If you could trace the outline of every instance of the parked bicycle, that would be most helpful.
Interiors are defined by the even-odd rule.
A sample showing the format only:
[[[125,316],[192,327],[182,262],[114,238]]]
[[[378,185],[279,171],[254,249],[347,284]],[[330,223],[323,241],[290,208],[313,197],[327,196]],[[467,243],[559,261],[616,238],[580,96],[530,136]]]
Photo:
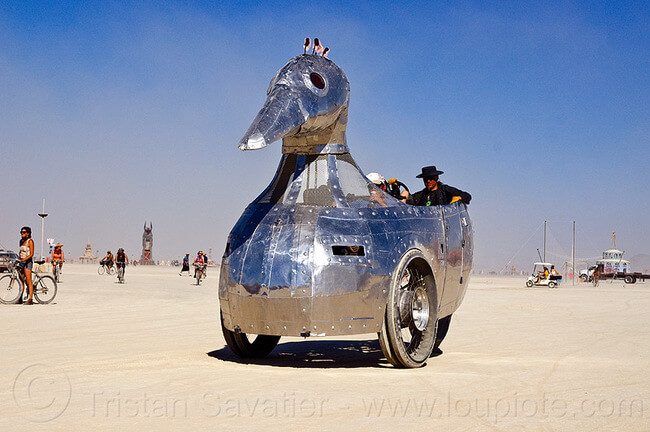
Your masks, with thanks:
[[[0,278],[0,303],[7,304],[12,304],[18,302],[22,295],[27,284],[22,273],[17,270],[16,261],[10,261],[8,268],[10,272]],[[34,291],[34,297],[40,304],[47,304],[53,301],[57,293],[57,284],[53,277],[48,275],[40,275],[36,272],[32,272],[32,279]],[[34,261],[38,264],[42,264],[45,261]]]
[[[112,275],[116,274],[115,265],[110,266],[110,267],[104,263],[101,263],[97,271],[99,275],[103,275],[105,274]]]

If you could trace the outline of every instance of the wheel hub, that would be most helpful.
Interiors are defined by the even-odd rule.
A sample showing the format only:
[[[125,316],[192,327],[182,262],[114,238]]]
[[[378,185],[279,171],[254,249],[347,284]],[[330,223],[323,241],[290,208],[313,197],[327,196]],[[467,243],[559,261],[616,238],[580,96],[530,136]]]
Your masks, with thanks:
[[[418,287],[414,293],[411,303],[411,311],[414,325],[419,331],[423,331],[427,326],[429,318],[429,305],[428,296],[426,292],[422,287]]]
[[[407,291],[403,292],[400,298],[400,319],[402,327],[408,327],[412,321],[418,331],[423,331],[427,326],[429,318],[429,302],[427,293],[425,289],[420,286],[413,291]]]

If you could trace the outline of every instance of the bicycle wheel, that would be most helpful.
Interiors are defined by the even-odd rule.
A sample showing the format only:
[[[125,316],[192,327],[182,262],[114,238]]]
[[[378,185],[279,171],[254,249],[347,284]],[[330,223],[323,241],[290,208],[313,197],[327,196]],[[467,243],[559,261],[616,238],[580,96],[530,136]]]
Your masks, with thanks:
[[[99,275],[103,275],[106,271],[105,267],[102,265],[99,266],[97,271]]]
[[[53,277],[45,275],[37,278],[34,283],[34,296],[39,303],[43,304],[47,304],[51,302],[55,297],[57,292],[57,285]]]
[[[23,285],[21,280],[12,274],[8,274],[1,277],[0,280],[0,303],[7,304],[11,304],[16,302],[20,297],[22,293],[23,289]]]
[[[115,275],[116,272],[115,267],[116,266],[111,266],[110,268],[109,266],[108,273],[111,275]]]

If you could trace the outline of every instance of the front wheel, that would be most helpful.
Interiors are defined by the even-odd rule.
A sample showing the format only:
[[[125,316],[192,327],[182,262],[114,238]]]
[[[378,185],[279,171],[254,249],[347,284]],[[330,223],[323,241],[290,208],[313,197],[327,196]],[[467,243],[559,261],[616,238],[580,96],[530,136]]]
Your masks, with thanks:
[[[414,368],[423,366],[433,351],[436,338],[438,310],[437,295],[434,278],[425,258],[420,251],[415,249],[407,252],[400,261],[391,279],[390,292],[380,338],[382,349],[388,361],[398,367]]]
[[[0,277],[0,303],[5,304],[10,304],[14,303],[19,300],[23,291],[23,285],[21,280],[13,274],[8,274]]]
[[[626,284],[634,284],[636,282],[636,278],[634,276],[628,275],[626,276],[625,276],[624,280]]]
[[[221,323],[223,335],[227,345],[238,357],[245,358],[261,358],[265,357],[273,350],[280,340],[280,336],[266,335],[248,335],[244,333],[239,333],[228,330],[223,323],[223,317],[221,317]]]
[[[106,271],[106,268],[102,265],[99,266],[97,271],[99,275],[104,275]]]
[[[108,268],[108,274],[111,275],[115,275],[116,272],[115,267],[116,266],[112,266]]]
[[[53,301],[57,293],[57,284],[52,276],[43,276],[34,281],[34,295],[37,301],[42,304],[47,304]]]
[[[548,284],[549,288],[554,288],[558,285],[554,282],[549,282]]]
[[[533,286],[533,282],[531,280],[527,280],[526,282],[526,286],[530,288],[531,287]]]

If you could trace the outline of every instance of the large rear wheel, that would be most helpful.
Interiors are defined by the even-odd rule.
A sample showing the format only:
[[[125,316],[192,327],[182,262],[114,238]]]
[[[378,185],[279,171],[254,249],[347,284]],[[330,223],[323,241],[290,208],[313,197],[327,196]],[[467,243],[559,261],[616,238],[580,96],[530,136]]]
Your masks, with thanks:
[[[238,356],[244,358],[261,358],[265,357],[273,350],[280,340],[280,336],[264,335],[248,335],[244,333],[230,331],[223,325],[223,316],[221,319],[222,331],[228,347]]]
[[[380,344],[385,355],[389,362],[399,367],[414,368],[423,366],[431,354],[436,340],[437,317],[438,313],[437,295],[434,278],[425,258],[420,251],[415,249],[407,252],[401,259],[393,275],[384,321],[380,336]]]
[[[0,277],[0,303],[6,304],[10,304],[14,303],[19,300],[23,290],[23,285],[20,279],[14,276],[14,274],[8,274]]]

